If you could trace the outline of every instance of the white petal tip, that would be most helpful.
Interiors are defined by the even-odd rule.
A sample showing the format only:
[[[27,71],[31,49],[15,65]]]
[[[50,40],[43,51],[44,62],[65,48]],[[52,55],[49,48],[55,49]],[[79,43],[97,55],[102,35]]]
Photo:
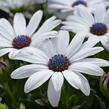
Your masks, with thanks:
[[[35,13],[41,13],[39,14],[43,15],[43,11],[41,10],[40,10]]]
[[[57,24],[59,25],[63,22],[61,20],[57,20]]]
[[[13,73],[10,75],[12,79],[17,79],[15,74]]]
[[[85,96],[89,96],[90,94],[90,89],[87,89],[87,90],[83,92]]]
[[[105,49],[103,47],[99,47],[101,48],[101,52],[102,51]]]
[[[24,91],[25,93],[29,93],[30,91],[26,88],[24,88]]]
[[[104,66],[109,66],[109,62],[105,63],[104,62]]]
[[[59,106],[58,105],[54,105],[50,104],[55,108]]]
[[[106,72],[102,72],[100,76],[103,76],[105,73]]]
[[[53,16],[50,18],[55,19],[56,19],[56,16]]]
[[[90,94],[90,92],[84,94],[87,96],[91,95]]]

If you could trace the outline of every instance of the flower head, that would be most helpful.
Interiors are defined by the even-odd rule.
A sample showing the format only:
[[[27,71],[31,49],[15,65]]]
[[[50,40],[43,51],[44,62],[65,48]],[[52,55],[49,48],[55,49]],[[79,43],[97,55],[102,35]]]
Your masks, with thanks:
[[[90,93],[90,88],[89,84],[87,80],[82,74],[87,74],[92,75],[99,76],[103,75],[104,71],[99,67],[108,66],[109,66],[109,62],[102,59],[96,58],[88,58],[88,57],[100,52],[104,49],[101,47],[93,47],[95,46],[97,42],[90,43],[90,40],[84,42],[84,35],[83,33],[79,33],[74,37],[70,43],[69,34],[67,31],[59,31],[58,37],[57,37],[53,39],[49,39],[44,41],[44,45],[43,42],[40,47],[41,50],[35,48],[31,48],[31,47],[25,49],[20,52],[20,55],[16,55],[12,56],[16,59],[19,59],[33,64],[23,66],[19,68],[12,72],[11,77],[15,79],[29,78],[28,79],[25,84],[24,91],[27,93],[39,87],[45,82],[49,79],[48,92],[47,91],[48,97],[48,98],[52,106],[57,107],[59,103],[61,94],[61,89],[65,78],[71,86],[77,89],[80,89],[84,94],[88,96]],[[22,59],[20,58],[18,57],[22,57]]]
[[[94,11],[97,5],[98,6],[102,4],[107,5],[108,1],[104,0],[95,0],[97,1],[93,0],[48,0],[48,10],[50,13],[54,13],[56,15],[61,18],[65,18],[69,15],[71,15],[75,12],[77,7],[82,6],[86,7],[88,11],[93,12],[94,12]]]
[[[14,48],[19,49],[26,47],[28,47],[31,43],[31,38],[25,35],[21,35],[19,36],[14,38],[12,44]]]
[[[48,63],[48,67],[49,69],[54,71],[57,72],[61,72],[65,70],[67,70],[70,65],[70,63],[69,59],[65,56],[61,54],[61,56],[59,53],[58,55],[54,55],[49,61]]]
[[[103,5],[98,6],[95,10],[94,13],[95,14],[93,14],[88,11],[87,10],[84,6],[83,8],[82,6],[77,9],[77,14],[72,16],[69,16],[65,22],[63,22],[64,26],[61,28],[63,29],[77,33],[80,32],[84,32],[85,35],[86,33],[86,37],[95,38],[93,39],[101,41],[102,45],[106,48],[107,48],[106,45],[107,45],[106,43],[108,39],[109,33],[109,8],[106,12],[106,7]],[[102,12],[102,16],[101,14]]]
[[[42,41],[48,38],[56,37],[54,36],[58,33],[57,32],[52,30],[62,22],[60,20],[56,20],[56,17],[52,17],[45,21],[39,29],[38,27],[41,21],[43,13],[40,9],[39,11],[38,11],[34,14],[30,20],[30,21],[26,27],[26,21],[23,15],[24,14],[19,13],[15,14],[14,18],[13,27],[12,26],[9,22],[5,19],[4,18],[0,19],[0,42],[1,40],[0,47],[0,56],[2,56],[8,53],[9,53],[9,57],[12,58],[10,57],[14,54],[13,53],[17,54],[20,49],[25,48],[30,46],[35,47]]]

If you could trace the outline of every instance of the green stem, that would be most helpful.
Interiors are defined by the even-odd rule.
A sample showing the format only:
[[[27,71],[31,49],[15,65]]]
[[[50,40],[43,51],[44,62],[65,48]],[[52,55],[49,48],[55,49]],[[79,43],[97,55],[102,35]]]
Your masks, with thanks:
[[[14,96],[13,95],[13,94],[8,85],[8,84],[5,83],[4,86],[5,91],[6,91],[13,103],[14,104],[16,104],[16,100]]]

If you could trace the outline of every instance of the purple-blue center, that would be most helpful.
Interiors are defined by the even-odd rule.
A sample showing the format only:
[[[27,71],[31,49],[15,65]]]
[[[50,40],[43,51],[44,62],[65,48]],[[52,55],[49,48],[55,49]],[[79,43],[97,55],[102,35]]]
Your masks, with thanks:
[[[50,59],[48,63],[48,67],[49,69],[54,71],[57,72],[61,72],[65,70],[67,70],[70,65],[70,61],[69,60],[66,56],[62,55],[58,54],[60,55],[56,55]]]
[[[17,49],[22,49],[20,48],[28,47],[29,46],[31,42],[31,38],[25,35],[22,35],[15,37],[12,43],[13,47]]]
[[[95,35],[102,36],[100,35],[105,35],[107,33],[107,29],[108,30],[106,25],[102,23],[96,23],[91,26],[93,27],[90,27],[90,32]]]
[[[72,7],[80,5],[85,5],[83,6],[87,7],[87,3],[83,0],[79,0],[75,1],[72,5]]]

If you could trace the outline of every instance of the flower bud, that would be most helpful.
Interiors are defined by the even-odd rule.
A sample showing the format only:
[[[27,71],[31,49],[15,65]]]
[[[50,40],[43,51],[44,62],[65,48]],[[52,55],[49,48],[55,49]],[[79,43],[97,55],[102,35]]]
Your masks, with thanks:
[[[101,78],[100,83],[101,90],[103,94],[107,97],[109,97],[109,73],[106,73],[108,74],[104,74]]]
[[[7,66],[7,65],[4,61],[0,61],[0,69],[5,70],[5,69]]]

